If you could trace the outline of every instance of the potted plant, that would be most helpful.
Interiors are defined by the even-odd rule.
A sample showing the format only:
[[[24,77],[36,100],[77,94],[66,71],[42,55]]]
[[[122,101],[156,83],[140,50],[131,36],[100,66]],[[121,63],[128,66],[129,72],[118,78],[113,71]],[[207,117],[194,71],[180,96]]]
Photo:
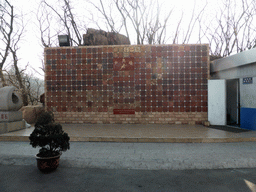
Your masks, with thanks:
[[[54,118],[53,113],[48,111],[45,111],[41,113],[41,114],[38,118],[35,125],[35,128],[29,137],[30,143],[34,148],[38,147],[42,147],[41,148],[36,156],[37,162],[37,166],[41,171],[46,172],[52,171],[56,169],[57,168],[59,164],[59,160],[62,153],[60,152],[68,150],[70,147],[69,141],[70,139],[67,133],[64,132],[61,125],[56,123],[54,123]]]

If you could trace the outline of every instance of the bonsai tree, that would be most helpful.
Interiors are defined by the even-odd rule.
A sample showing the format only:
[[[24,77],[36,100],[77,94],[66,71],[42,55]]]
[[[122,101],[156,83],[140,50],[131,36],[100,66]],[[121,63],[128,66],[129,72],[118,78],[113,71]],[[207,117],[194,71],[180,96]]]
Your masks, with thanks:
[[[29,138],[30,139],[30,143],[34,148],[38,147],[42,147],[37,155],[39,157],[51,157],[59,155],[62,151],[66,151],[70,148],[69,141],[70,139],[67,133],[64,132],[61,125],[56,123],[54,123],[54,118],[53,113],[48,111],[49,112],[45,111],[41,113],[36,122],[34,131],[31,134]]]

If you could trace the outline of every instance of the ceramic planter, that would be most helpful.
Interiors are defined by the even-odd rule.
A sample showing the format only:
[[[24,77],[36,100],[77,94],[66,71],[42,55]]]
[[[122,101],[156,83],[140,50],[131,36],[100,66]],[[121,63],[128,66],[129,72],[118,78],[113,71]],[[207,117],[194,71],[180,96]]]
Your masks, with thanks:
[[[58,167],[61,154],[57,155],[59,156],[49,157],[38,157],[36,154],[37,165],[38,169],[43,172],[50,172],[54,170]]]

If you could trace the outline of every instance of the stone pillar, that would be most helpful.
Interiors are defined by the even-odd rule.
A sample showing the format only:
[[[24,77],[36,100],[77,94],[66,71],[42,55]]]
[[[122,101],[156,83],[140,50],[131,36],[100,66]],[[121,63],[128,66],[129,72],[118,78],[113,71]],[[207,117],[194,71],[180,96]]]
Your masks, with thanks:
[[[5,133],[12,131],[23,129],[25,128],[25,122],[22,117],[22,112],[18,111],[22,106],[22,102],[20,97],[14,92],[15,88],[16,87],[11,86],[7,86],[7,87],[0,88],[0,134]]]

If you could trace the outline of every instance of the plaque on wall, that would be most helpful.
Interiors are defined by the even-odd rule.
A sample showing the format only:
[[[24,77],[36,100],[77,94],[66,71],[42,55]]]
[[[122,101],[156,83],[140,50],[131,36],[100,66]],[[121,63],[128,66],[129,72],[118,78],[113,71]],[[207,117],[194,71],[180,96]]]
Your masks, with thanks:
[[[253,78],[251,77],[245,77],[247,78],[243,78],[243,84],[252,84],[253,82]]]
[[[121,115],[124,114],[135,114],[135,109],[113,109],[113,114],[117,114],[115,115],[119,114]]]

